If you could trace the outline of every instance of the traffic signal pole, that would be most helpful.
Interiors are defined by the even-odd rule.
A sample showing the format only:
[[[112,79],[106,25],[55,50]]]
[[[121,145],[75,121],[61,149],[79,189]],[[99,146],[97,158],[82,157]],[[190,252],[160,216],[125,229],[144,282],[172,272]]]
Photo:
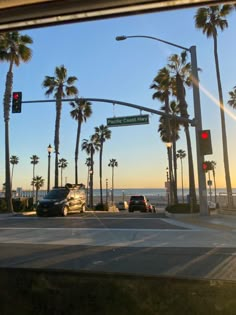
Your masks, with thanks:
[[[192,74],[193,90],[194,109],[195,119],[195,127],[196,145],[197,161],[198,179],[199,195],[200,215],[209,215],[208,208],[207,199],[207,195],[206,180],[205,173],[202,168],[204,160],[204,155],[201,155],[200,148],[199,137],[199,133],[202,129],[201,109],[200,102],[199,83],[198,72],[197,57],[196,50],[196,46],[191,46],[189,50],[191,55]]]

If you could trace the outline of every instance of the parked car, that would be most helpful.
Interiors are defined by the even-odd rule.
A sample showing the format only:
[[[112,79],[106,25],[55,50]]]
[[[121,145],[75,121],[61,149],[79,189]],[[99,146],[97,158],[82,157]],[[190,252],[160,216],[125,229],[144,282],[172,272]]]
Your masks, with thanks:
[[[118,202],[117,204],[117,208],[120,210],[128,210],[128,205],[127,201],[121,201],[123,202]]]
[[[148,212],[149,210],[149,206],[148,199],[143,195],[135,195],[130,197],[129,206],[129,212],[137,211]]]
[[[38,201],[36,208],[36,212],[38,216],[52,216],[59,215],[66,216],[70,212],[78,212],[76,211],[84,212],[86,207],[86,199],[85,186],[81,184],[77,185],[70,184],[66,184],[65,187],[61,187],[55,188],[48,192],[43,199]]]

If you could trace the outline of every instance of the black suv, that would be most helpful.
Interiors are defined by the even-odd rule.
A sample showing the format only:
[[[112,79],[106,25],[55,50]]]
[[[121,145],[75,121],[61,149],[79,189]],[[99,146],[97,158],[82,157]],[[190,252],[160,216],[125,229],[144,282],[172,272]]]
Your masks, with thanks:
[[[135,195],[130,197],[129,206],[129,212],[132,212],[136,210],[139,211],[145,212],[149,212],[149,206],[148,199],[143,195]]]
[[[65,187],[54,188],[46,194],[44,198],[37,203],[36,212],[38,216],[50,216],[59,215],[66,216],[70,212],[78,212],[76,211],[84,212],[86,207],[86,199],[85,186],[82,184],[76,185],[70,184],[66,184]]]

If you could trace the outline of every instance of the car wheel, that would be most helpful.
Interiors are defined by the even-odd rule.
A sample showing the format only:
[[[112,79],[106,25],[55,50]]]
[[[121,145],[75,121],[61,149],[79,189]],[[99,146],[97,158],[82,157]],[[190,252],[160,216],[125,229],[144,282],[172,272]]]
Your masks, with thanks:
[[[66,205],[64,208],[63,206],[62,212],[62,216],[65,216],[63,217],[67,216],[68,212],[68,208]]]

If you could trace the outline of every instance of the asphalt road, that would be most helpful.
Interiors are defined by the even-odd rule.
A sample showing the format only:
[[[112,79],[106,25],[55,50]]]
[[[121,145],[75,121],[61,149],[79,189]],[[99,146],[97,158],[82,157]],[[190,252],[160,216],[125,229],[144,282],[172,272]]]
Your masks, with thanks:
[[[218,279],[236,279],[236,266],[235,262],[236,252],[236,237],[233,232],[224,232],[187,224],[155,214],[128,213],[120,214],[104,214],[73,216],[62,218],[12,217],[0,217],[0,267],[44,268],[55,269],[86,270],[143,274],[150,275],[161,275]]]

